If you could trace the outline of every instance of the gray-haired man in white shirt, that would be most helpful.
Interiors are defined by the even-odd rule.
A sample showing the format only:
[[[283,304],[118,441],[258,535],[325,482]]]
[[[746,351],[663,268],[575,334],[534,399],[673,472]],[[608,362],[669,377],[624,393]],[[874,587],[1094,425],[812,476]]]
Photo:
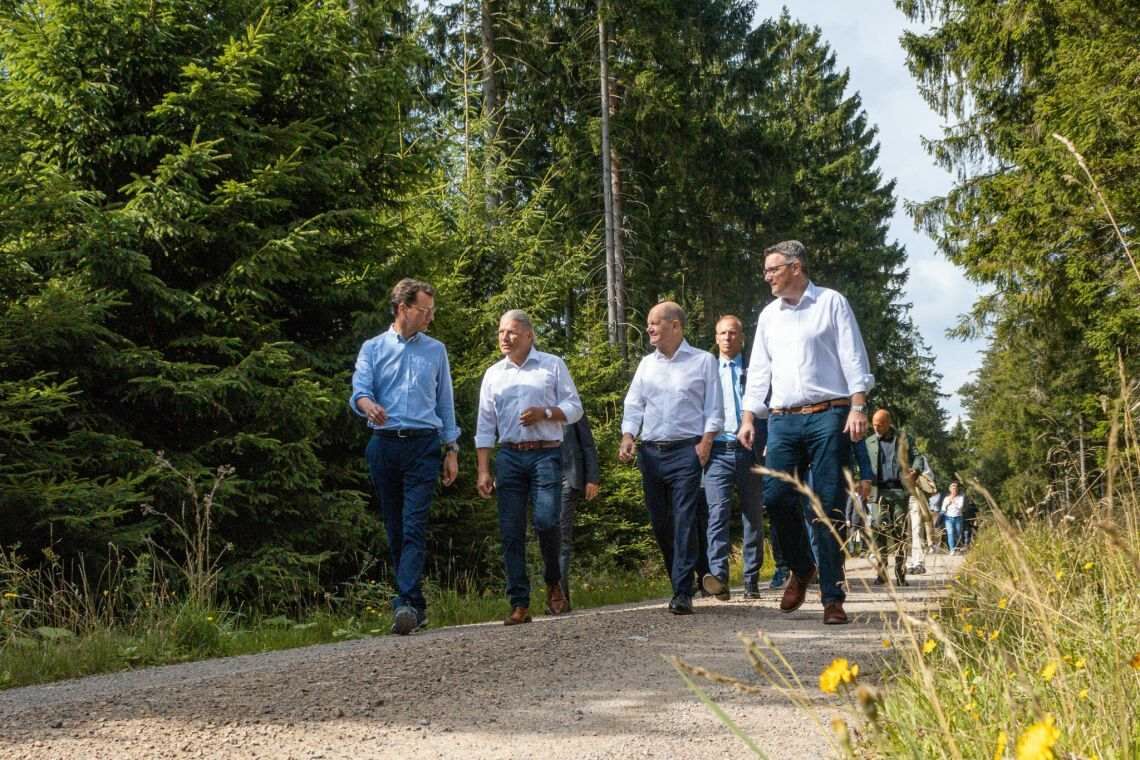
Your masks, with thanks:
[[[764,275],[776,299],[762,310],[756,330],[738,440],[748,448],[754,443],[754,418],[769,412],[766,467],[806,478],[810,466],[813,487],[832,523],[841,530],[847,496],[843,469],[851,465],[851,442],[861,440],[867,430],[866,393],[875,385],[864,344],[850,303],[838,292],[815,285],[807,276],[806,248],[798,241],[785,241],[766,249]],[[801,497],[788,483],[769,477],[765,485],[765,502],[787,562],[793,574],[780,603],[780,610],[791,613],[802,605],[808,585],[817,574],[804,525]],[[812,517],[812,529],[818,546],[820,582],[825,624],[846,624],[843,551],[828,527]],[[770,403],[764,400],[771,389]]]
[[[684,338],[685,312],[674,302],[661,302],[650,311],[647,320],[647,334],[656,351],[642,358],[625,399],[619,459],[624,462],[632,461],[637,448],[634,436],[641,434],[641,454],[639,461],[650,522],[671,578],[674,594],[668,609],[675,614],[692,614],[693,577],[698,557],[696,514],[701,491],[701,473],[710,456],[714,439],[723,426],[723,400],[716,359],[708,352],[691,347]]]

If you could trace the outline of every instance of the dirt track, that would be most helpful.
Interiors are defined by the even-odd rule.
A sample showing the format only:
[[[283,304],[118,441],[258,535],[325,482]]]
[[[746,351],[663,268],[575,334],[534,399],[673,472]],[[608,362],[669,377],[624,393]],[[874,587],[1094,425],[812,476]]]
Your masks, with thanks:
[[[815,593],[800,611],[787,616],[777,610],[778,592],[767,592],[761,601],[698,601],[696,615],[678,618],[667,613],[664,602],[586,610],[513,628],[487,624],[423,632],[404,639],[394,636],[153,669],[0,692],[0,758],[126,758],[187,757],[340,758],[344,757],[423,758],[684,758],[747,757],[751,755],[686,688],[666,658],[678,654],[690,663],[760,684],[746,662],[736,633],[762,630],[773,639],[824,708],[837,703],[814,690],[818,673],[837,655],[856,660],[871,679],[878,673],[884,618],[896,610],[885,591],[869,589],[867,565],[857,560],[848,564],[853,590],[846,606],[855,621],[846,627],[824,627]],[[760,695],[744,695],[709,683],[707,690],[772,759],[827,757],[825,731],[771,688]],[[908,607],[921,607],[939,592],[958,560],[938,555],[902,594]]]

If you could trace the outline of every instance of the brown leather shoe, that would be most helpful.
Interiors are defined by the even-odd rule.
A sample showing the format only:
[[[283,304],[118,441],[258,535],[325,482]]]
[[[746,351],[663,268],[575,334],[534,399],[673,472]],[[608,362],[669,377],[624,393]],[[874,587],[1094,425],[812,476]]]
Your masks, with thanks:
[[[814,566],[803,578],[793,571],[786,587],[780,603],[780,611],[787,613],[797,610],[804,602],[808,586],[816,575],[817,571]]]
[[[561,589],[560,584],[556,583],[547,586],[547,600],[545,612],[549,615],[559,615],[569,611],[569,605]]]
[[[528,607],[513,607],[511,613],[504,621],[504,625],[510,626],[533,622]]]
[[[826,625],[837,625],[848,624],[850,621],[847,615],[843,609],[842,602],[836,601],[827,603],[824,607],[823,622]]]

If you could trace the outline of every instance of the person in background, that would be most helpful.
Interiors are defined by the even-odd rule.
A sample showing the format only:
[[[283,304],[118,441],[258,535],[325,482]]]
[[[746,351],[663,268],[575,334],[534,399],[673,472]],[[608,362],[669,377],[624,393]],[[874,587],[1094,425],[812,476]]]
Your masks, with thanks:
[[[942,503],[942,508],[946,530],[948,547],[951,554],[956,553],[962,536],[963,518],[965,506],[965,496],[960,491],[960,484],[955,480],[950,483],[949,490]]]
[[[560,583],[565,602],[565,611],[571,611],[571,596],[569,580],[569,572],[573,549],[573,531],[576,509],[582,500],[591,501],[598,495],[600,486],[600,472],[598,452],[587,417],[584,413],[576,422],[565,425],[561,450],[562,470],[562,486],[560,523],[561,531],[560,564],[561,579]],[[554,609],[547,607],[547,614],[554,614]]]

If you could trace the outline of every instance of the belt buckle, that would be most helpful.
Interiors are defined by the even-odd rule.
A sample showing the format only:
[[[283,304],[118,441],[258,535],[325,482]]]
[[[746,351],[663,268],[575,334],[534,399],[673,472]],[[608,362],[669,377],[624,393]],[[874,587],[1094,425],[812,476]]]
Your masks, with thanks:
[[[396,437],[399,439],[406,439],[411,437],[407,429],[396,429]]]
[[[800,415],[809,415],[814,413],[815,411],[814,405],[803,405],[799,410]]]

